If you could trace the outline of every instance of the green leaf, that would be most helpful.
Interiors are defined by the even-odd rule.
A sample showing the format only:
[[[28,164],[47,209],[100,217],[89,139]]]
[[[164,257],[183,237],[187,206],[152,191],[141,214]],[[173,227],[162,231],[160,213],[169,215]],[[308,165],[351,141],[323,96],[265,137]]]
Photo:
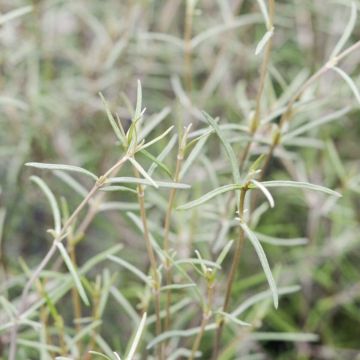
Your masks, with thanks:
[[[114,360],[109,357],[103,354],[96,351],[89,351],[90,354],[97,355],[105,359],[110,360]]]
[[[345,81],[349,86],[353,93],[356,99],[360,106],[360,95],[359,91],[356,86],[354,82],[348,74],[347,74],[341,69],[335,66],[331,68],[336,71]]]
[[[95,180],[98,180],[98,177],[96,175],[89,171],[80,167],[71,165],[59,164],[40,163],[36,162],[29,162],[24,165],[31,167],[42,169],[51,170],[60,170],[74,172],[81,173],[87,175]]]
[[[277,310],[279,301],[278,296],[278,292],[276,284],[274,279],[265,253],[259,241],[255,235],[248,227],[246,223],[240,221],[240,225],[243,230],[252,244],[258,256],[268,282],[273,298],[274,306]]]
[[[224,147],[227,155],[230,161],[234,182],[239,184],[241,181],[238,163],[237,162],[236,157],[232,148],[229,143],[225,138],[222,133],[218,125],[215,120],[206,113],[204,111],[203,114],[208,123],[213,127]]]
[[[148,142],[144,144],[141,148],[141,150],[145,149],[145,148],[149,147],[162,139],[170,132],[171,132],[174,127],[175,126],[170,126],[169,128],[160,135]]]
[[[267,290],[256,294],[252,296],[239,305],[235,310],[231,312],[231,315],[237,317],[243,313],[252,306],[260,302],[261,301],[272,297],[272,292],[271,290]],[[278,295],[285,295],[300,291],[301,287],[297,285],[293,285],[295,286],[291,286],[278,288]]]
[[[81,298],[86,305],[89,306],[89,301],[87,297],[86,293],[83,287],[74,265],[73,265],[71,260],[65,248],[62,243],[57,241],[56,244],[63,258],[66,265],[74,280],[77,289]]]
[[[119,186],[115,185],[113,186],[109,185],[111,186],[105,186],[99,189],[102,191],[110,191],[108,192],[115,191],[127,191],[132,193],[137,194],[137,191],[131,188],[123,186]]]
[[[137,83],[137,99],[136,106],[135,110],[134,117],[133,121],[137,121],[141,118],[142,108],[142,88],[140,80],[138,80]]]
[[[274,27],[271,28],[271,29],[267,31],[257,45],[255,51],[255,55],[259,55],[262,51],[263,49],[269,41],[273,35],[274,33]]]
[[[44,181],[40,178],[36,176],[31,176],[30,178],[33,182],[37,184],[46,196],[48,200],[51,207],[52,212],[54,221],[54,229],[57,235],[61,232],[61,217],[59,207],[55,197],[53,193]]]
[[[264,18],[266,27],[269,27],[270,21],[270,20],[266,4],[265,4],[264,0],[257,0],[259,6],[262,13],[263,17]]]
[[[185,330],[176,330],[166,331],[161,334],[150,341],[147,346],[147,349],[150,349],[155,346],[155,345],[164,341],[171,338],[186,337],[190,337],[196,335],[200,332],[200,327],[194,327],[196,328],[192,328]],[[211,323],[213,324],[210,324],[205,327],[205,331],[214,330],[219,326],[215,323]]]
[[[198,157],[208,138],[211,133],[212,132],[208,132],[200,136],[200,137],[196,144],[190,153],[187,157],[182,166],[179,176],[180,180],[183,177],[192,164]],[[190,145],[189,143],[188,146]]]
[[[273,208],[275,205],[274,200],[271,194],[263,184],[253,179],[251,181],[257,188],[261,190],[267,199],[271,208]]]
[[[332,59],[336,57],[340,52],[343,48],[345,44],[348,40],[349,39],[354,28],[356,24],[357,12],[357,8],[356,4],[353,0],[351,3],[351,9],[350,18],[341,37],[335,46],[329,58]]]
[[[137,348],[146,323],[146,319],[147,315],[145,311],[144,313],[141,320],[136,332],[129,351],[126,357],[126,360],[133,360],[133,358],[135,354]]]
[[[258,239],[262,242],[273,245],[280,246],[292,246],[305,245],[310,241],[306,238],[293,238],[285,239],[281,238],[273,237],[255,232],[254,233]]]
[[[238,319],[234,316],[228,313],[221,311],[217,312],[226,318],[237,325],[244,326],[251,326],[251,324],[240,320]]]
[[[275,180],[273,181],[269,181],[261,182],[261,184],[267,188],[275,187],[284,188],[299,188],[303,190],[312,190],[321,192],[339,197],[343,196],[341,194],[337,192],[322,186],[309,183],[305,182],[287,181],[285,180]]]
[[[155,182],[147,173],[143,168],[134,158],[130,157],[129,160],[136,169],[145,179],[149,181],[151,185],[152,185],[156,188],[160,187],[155,183]]]
[[[190,283],[186,284],[175,284],[164,286],[161,287],[160,290],[161,291],[175,290],[179,290],[198,286],[194,283]]]
[[[230,185],[225,185],[215,189],[209,192],[197,199],[187,203],[178,207],[177,206],[177,210],[187,210],[200,205],[212,199],[217,196],[229,191],[238,190],[242,188],[244,186],[241,184],[228,184]]]
[[[172,178],[172,175],[170,171],[166,165],[162,162],[156,158],[151,154],[147,151],[142,148],[139,152],[148,158],[155,163],[163,170],[164,170],[169,177]]]
[[[255,341],[275,341],[298,342],[314,342],[319,340],[319,336],[317,334],[309,333],[294,333],[284,332],[286,333],[278,332],[256,332],[249,334],[249,339],[251,339]]]
[[[230,250],[233,243],[233,240],[230,240],[225,246],[219,255],[216,261],[216,262],[220,267],[222,263]]]
[[[171,138],[167,145],[166,145],[157,157],[156,159],[159,161],[163,161],[175,145],[176,144],[177,136],[175,133]],[[149,168],[148,170],[148,174],[151,176],[155,170],[158,165],[158,164],[154,162]]]
[[[98,210],[101,211],[108,211],[115,210],[126,211],[130,211],[139,210],[139,205],[138,203],[124,202],[119,202],[116,201],[112,202],[107,202],[100,204]]]
[[[147,185],[153,185],[151,184],[153,183],[146,179],[129,177],[116,177],[112,178],[109,178],[106,183],[129,183]],[[156,181],[157,188],[158,187],[170,188],[181,189],[189,189],[191,186],[187,184],[181,183],[172,182]]]
[[[252,165],[250,167],[249,172],[253,172],[257,171],[260,167],[261,164],[265,157],[265,154],[260,154],[262,155],[259,155]]]
[[[139,270],[139,269],[128,262],[118,257],[111,255],[109,255],[108,258],[109,259],[115,262],[125,268],[131,272],[148,285],[151,286],[151,282],[149,277]]]
[[[102,101],[106,111],[107,116],[111,126],[112,126],[114,132],[119,141],[125,146],[126,142],[126,140],[124,136],[124,130],[121,131],[119,126],[121,126],[121,123],[117,124],[113,116],[109,106],[102,94],[103,93],[99,93],[99,95]]]

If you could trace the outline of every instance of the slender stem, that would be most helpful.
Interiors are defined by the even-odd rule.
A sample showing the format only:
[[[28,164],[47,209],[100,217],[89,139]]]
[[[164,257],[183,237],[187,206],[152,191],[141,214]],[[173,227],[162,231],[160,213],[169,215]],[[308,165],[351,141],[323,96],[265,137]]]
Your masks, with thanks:
[[[160,280],[157,269],[157,262],[151,242],[146,213],[145,207],[144,196],[144,189],[142,185],[138,184],[137,188],[138,200],[140,208],[140,212],[146,248],[147,252],[150,262],[151,271],[153,278],[153,289],[155,306],[156,326],[156,334],[160,335],[162,330],[160,312]],[[164,359],[163,354],[163,346],[162,344],[158,346],[158,356],[160,360]],[[134,170],[135,176],[140,178],[140,174],[135,168]]]
[[[71,290],[71,294],[72,298],[74,315],[74,320],[80,320],[82,316],[82,312],[81,303],[80,299],[79,294],[75,287],[74,286]],[[75,246],[71,244],[71,246],[69,243],[68,249],[71,260],[75,267],[77,266],[76,250]],[[76,334],[78,334],[81,330],[81,326],[79,321],[75,321],[75,326]]]
[[[239,263],[245,237],[244,230],[240,228],[238,240],[237,240],[232,263],[226,287],[226,292],[224,301],[223,306],[223,311],[227,312],[229,306],[233,284]],[[216,360],[218,356],[224,323],[222,319],[218,326],[215,337],[215,341],[212,358],[214,360]],[[241,190],[240,194],[239,205],[239,216],[242,220],[244,213],[244,209],[245,199],[247,188],[245,185]]]
[[[176,194],[176,189],[172,188],[170,191],[167,210],[164,223],[164,246],[163,244],[165,254],[169,254],[169,236],[171,219],[172,211],[174,206],[174,202]],[[165,331],[169,329],[171,320],[170,308],[171,304],[171,300],[172,296],[171,289],[166,292],[166,314],[164,328]],[[167,255],[165,262],[166,281],[166,285],[171,285],[172,279],[171,270],[171,266],[169,257]],[[179,155],[178,153],[176,167],[174,178],[174,182],[179,182],[179,177],[183,155],[179,149]]]
[[[199,348],[202,340],[205,329],[206,326],[211,316],[211,312],[213,296],[213,289],[214,289],[212,281],[208,281],[207,286],[207,304],[204,305],[202,319],[199,333],[198,333],[193,345],[191,354],[189,358],[189,360],[193,360],[194,359]]]
[[[99,307],[100,303],[100,297],[101,287],[96,285],[95,286],[93,297],[93,301],[92,316],[94,322],[100,320],[100,311]],[[90,340],[87,347],[88,351],[85,352],[83,359],[86,360],[90,360],[92,356],[89,352],[90,350],[94,350],[96,342],[96,335],[97,333],[94,329],[91,333],[91,335]]]
[[[256,98],[255,112],[251,122],[249,131],[250,131],[251,138],[248,142],[242,154],[240,161],[240,170],[242,170],[245,164],[250,151],[251,146],[253,142],[255,134],[260,124],[261,112],[261,103],[262,97],[264,90],[266,77],[268,72],[268,67],[270,62],[270,58],[272,47],[272,36],[268,41],[265,48],[263,60],[261,65],[259,85],[257,93]],[[267,25],[267,30],[272,32],[273,26],[273,22],[275,7],[275,0],[269,0],[269,22]]]
[[[194,8],[193,1],[187,0],[186,3],[185,19],[184,38],[184,55],[185,77],[185,82],[188,93],[191,93],[192,89],[192,52],[191,41],[193,21],[193,12]]]
[[[57,248],[57,243],[62,241],[68,230],[84,207],[85,207],[94,195],[101,187],[106,178],[116,171],[118,171],[128,159],[128,155],[125,155],[101,177],[99,179],[102,181],[97,181],[89,192],[65,223],[59,234],[55,238],[48,252],[35,270],[23,289],[20,300],[19,310],[11,330],[10,339],[9,360],[16,360],[16,352],[17,346],[16,341],[18,329],[18,322],[26,306],[26,300],[34,283],[38,278],[40,274],[47,265],[55,253]]]

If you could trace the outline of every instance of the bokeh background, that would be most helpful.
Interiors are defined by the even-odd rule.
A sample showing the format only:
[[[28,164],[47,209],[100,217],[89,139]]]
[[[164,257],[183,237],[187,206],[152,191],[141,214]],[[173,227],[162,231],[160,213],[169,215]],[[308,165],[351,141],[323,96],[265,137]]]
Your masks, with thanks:
[[[141,80],[147,119],[159,115],[165,117],[155,134],[173,124],[178,130],[191,122],[194,130],[205,126],[200,110],[204,110],[225,123],[247,126],[255,103],[262,55],[255,56],[255,48],[265,31],[264,21],[257,0],[200,0],[196,3],[190,37],[185,34],[186,1],[176,0],[111,0],[35,1],[0,0],[0,135],[1,227],[1,295],[15,302],[21,290],[23,269],[20,258],[31,268],[40,262],[51,242],[46,230],[51,226],[52,217],[44,198],[29,180],[31,174],[41,174],[55,193],[66,198],[71,209],[82,199],[50,172],[38,172],[23,166],[29,161],[79,165],[100,175],[119,157],[119,151],[98,93],[103,92],[113,112],[117,112],[125,125],[131,120],[124,93],[133,104],[136,100],[137,79]],[[267,303],[255,309],[261,331],[308,332],[320,334],[316,343],[269,341],[244,346],[265,359],[355,359],[360,351],[360,247],[359,104],[346,83],[334,72],[329,71],[305,93],[291,124],[291,130],[325,117],[324,122],[282,146],[267,175],[268,179],[289,178],[317,183],[339,191],[344,195],[338,202],[315,193],[276,191],[276,210],[257,213],[256,231],[271,236],[285,238],[307,237],[310,242],[306,246],[290,247],[264,246],[270,261],[284,284],[301,284],[302,291],[286,296],[277,312]],[[324,65],[349,21],[352,1],[348,0],[277,0],[276,4],[273,48],[262,104],[262,118],[276,123],[279,113],[295,90],[312,74]],[[125,244],[124,253],[129,261],[144,269],[147,261],[141,236],[123,210],[116,209],[98,214],[84,241],[79,244],[79,265],[116,242]],[[211,258],[212,250],[207,243],[218,227],[223,213],[220,208],[206,208],[198,212],[192,226],[186,217],[176,223],[178,253],[188,256],[198,246]],[[213,137],[184,180],[195,185],[194,194],[199,195],[211,189],[211,173],[223,184],[229,179],[223,152]],[[265,289],[264,276],[251,248],[246,246],[234,292],[238,299]],[[112,298],[103,317],[102,336],[114,349],[127,339],[133,329],[126,329],[127,319]],[[357,50],[338,65],[350,75],[356,85],[360,85],[359,61],[360,54]],[[120,275],[123,293],[135,308],[140,301],[135,279]],[[154,194],[149,199],[149,213],[154,222],[161,220],[163,197]],[[244,147],[244,134],[236,131],[227,135],[237,152]],[[130,195],[107,194],[107,201],[135,201]],[[211,348],[211,335],[206,335],[203,347],[205,360]],[[347,46],[359,39],[360,29],[358,20]],[[271,125],[264,125],[259,133],[260,139],[269,137]],[[19,8],[22,12],[12,19],[6,19],[4,14]],[[70,319],[65,306],[69,300],[64,298],[60,304],[64,317]],[[262,152],[266,144],[260,142],[253,149],[254,156]],[[6,332],[1,335],[4,350],[8,339]],[[190,47],[191,65],[186,63],[186,53]],[[174,167],[174,157],[165,161],[170,168]],[[225,241],[233,236],[229,230],[223,234]],[[82,184],[88,188],[87,179],[81,179]],[[180,204],[188,198],[181,195]]]

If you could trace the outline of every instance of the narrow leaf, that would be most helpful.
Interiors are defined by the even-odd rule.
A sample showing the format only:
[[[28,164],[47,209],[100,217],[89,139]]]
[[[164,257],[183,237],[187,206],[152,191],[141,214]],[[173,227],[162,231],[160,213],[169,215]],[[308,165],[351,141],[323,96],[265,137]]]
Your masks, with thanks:
[[[152,179],[143,168],[134,158],[130,157],[129,160],[132,164],[143,177],[149,181],[151,185],[152,185],[156,188],[160,187],[152,180]]]
[[[351,9],[350,18],[343,33],[341,37],[335,46],[329,58],[332,59],[336,57],[340,52],[350,37],[356,23],[357,13],[357,9],[355,1],[352,1],[351,5]]]
[[[287,181],[283,180],[275,180],[273,181],[269,181],[261,182],[261,184],[267,188],[275,187],[284,188],[288,187],[289,188],[299,188],[305,190],[312,190],[321,192],[339,197],[343,196],[341,194],[337,192],[322,186],[309,183],[305,182]]]
[[[135,184],[152,185],[152,184],[153,183],[146,179],[129,177],[116,177],[112,178],[108,178],[107,183],[112,183],[110,184],[117,183],[131,183]],[[170,188],[181,189],[189,189],[191,186],[187,184],[181,183],[172,182],[156,181],[157,188],[158,187]]]
[[[136,332],[135,336],[130,348],[128,355],[126,356],[126,360],[133,360],[136,350],[140,341],[141,336],[143,332],[145,326],[147,314],[145,312],[142,317],[141,321]]]
[[[239,167],[237,163],[236,157],[232,148],[229,143],[225,138],[222,133],[218,125],[215,120],[206,113],[204,111],[203,114],[208,123],[213,127],[224,147],[231,164],[233,178],[235,183],[240,183],[241,181],[240,176]]]
[[[105,359],[110,360],[114,360],[109,357],[103,354],[96,351],[89,351],[90,354],[97,355]]]
[[[190,153],[187,157],[182,166],[179,176],[180,180],[183,177],[194,161],[198,158],[199,154],[204,146],[210,134],[210,132],[201,136],[201,137],[196,144]]]
[[[217,312],[222,315],[229,320],[234,323],[241,326],[251,326],[251,324],[240,320],[238,319],[234,316],[228,313],[221,311]]]
[[[190,283],[186,284],[174,284],[161,287],[160,290],[161,291],[175,290],[179,290],[188,288],[198,286],[194,283]]]
[[[59,164],[40,163],[36,162],[29,162],[24,165],[31,167],[42,169],[53,170],[60,170],[74,172],[81,173],[87,175],[95,180],[98,180],[98,177],[96,175],[89,171],[80,167],[71,165]]]
[[[274,27],[271,28],[271,29],[267,31],[259,42],[256,47],[255,54],[255,55],[259,55],[262,51],[265,46],[271,38],[273,35],[274,31]]]
[[[233,240],[230,240],[223,249],[217,259],[216,262],[220,267],[222,263],[230,250],[231,247],[233,243]]]
[[[119,126],[121,126],[121,123],[118,125],[113,116],[109,106],[107,102],[103,96],[102,93],[99,93],[101,99],[105,108],[108,119],[110,123],[116,136],[121,143],[121,144],[125,145],[126,144],[126,140],[124,136],[122,131],[120,130]]]
[[[87,297],[86,293],[82,285],[81,281],[73,264],[65,248],[62,243],[57,241],[56,244],[63,258],[66,265],[74,280],[77,289],[81,298],[86,305],[89,306],[89,301]]]
[[[265,21],[266,27],[268,27],[270,23],[270,21],[268,11],[265,3],[264,0],[257,0],[258,3],[263,16]]]
[[[148,142],[144,144],[141,148],[141,149],[145,149],[145,148],[149,147],[162,139],[170,132],[171,132],[174,127],[175,126],[170,126],[169,128],[160,135]]]
[[[139,151],[139,152],[148,158],[153,162],[157,164],[171,179],[172,175],[169,169],[164,163],[160,161],[155,157],[147,151],[143,149]]]
[[[251,181],[255,186],[261,190],[267,199],[271,208],[273,208],[275,205],[274,200],[271,194],[264,185],[257,181],[253,179]]]
[[[31,176],[30,178],[33,182],[37,184],[46,196],[48,200],[51,207],[52,212],[54,221],[54,229],[57,235],[58,234],[59,234],[61,230],[61,217],[59,207],[55,197],[53,193],[44,181],[40,178],[36,176]]]
[[[217,196],[229,191],[238,190],[242,188],[244,186],[241,184],[228,184],[230,185],[225,185],[215,189],[209,192],[197,199],[187,203],[178,207],[177,206],[177,210],[187,210],[200,205],[212,199]]]
[[[177,136],[178,135],[174,134],[168,143],[157,157],[156,159],[159,161],[163,161],[175,145],[176,144]],[[154,162],[149,168],[148,171],[148,173],[151,177],[153,173],[158,165],[158,164]]]
[[[111,255],[109,255],[108,258],[113,261],[125,268],[131,272],[148,285],[150,286],[151,285],[150,278],[147,276],[136,267],[131,264],[128,262],[118,257]]]
[[[140,80],[138,80],[137,83],[137,99],[135,111],[134,117],[133,121],[138,121],[142,115],[141,116],[142,110],[142,88]]]
[[[274,237],[255,232],[254,232],[257,238],[262,242],[273,245],[280,246],[292,246],[305,245],[310,241],[306,238],[292,238],[286,239]]]
[[[237,317],[243,313],[252,306],[261,301],[272,297],[272,293],[270,289],[265,291],[261,292],[254,295],[249,298],[239,305],[235,310],[231,312],[231,315]],[[294,285],[295,286],[290,286],[286,287],[278,288],[278,295],[280,296],[289,294],[300,291],[301,287],[300,286]]]
[[[248,238],[252,244],[258,256],[268,282],[273,298],[274,306],[277,310],[279,301],[278,298],[278,292],[276,284],[274,279],[265,253],[259,241],[254,234],[248,227],[245,222],[240,221],[240,225],[246,234]]]
[[[348,84],[354,95],[360,106],[360,95],[359,91],[356,86],[354,82],[348,74],[347,74],[341,69],[335,66],[331,68],[336,71],[345,81]]]

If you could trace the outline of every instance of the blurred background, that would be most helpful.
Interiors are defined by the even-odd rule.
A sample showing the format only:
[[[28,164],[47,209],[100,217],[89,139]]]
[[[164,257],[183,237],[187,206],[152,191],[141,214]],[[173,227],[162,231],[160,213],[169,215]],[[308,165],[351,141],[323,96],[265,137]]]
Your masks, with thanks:
[[[187,2],[179,0],[106,0],[57,0],[0,0],[0,113],[1,251],[2,295],[15,300],[21,289],[16,280],[24,272],[18,260],[22,257],[29,267],[37,265],[51,244],[46,229],[51,226],[52,217],[44,198],[28,179],[36,171],[23,166],[29,161],[78,165],[101,175],[120,155],[98,93],[102,91],[114,113],[118,113],[126,127],[131,119],[124,93],[133,105],[136,100],[136,80],[141,79],[146,118],[165,117],[156,134],[173,124],[179,129],[192,122],[194,131],[205,126],[200,111],[204,110],[225,123],[248,126],[257,93],[262,55],[255,55],[256,46],[266,31],[259,3],[253,0],[198,0],[194,5],[190,26],[186,21]],[[260,317],[261,331],[312,332],[320,335],[316,343],[290,343],[283,341],[265,341],[252,346],[267,359],[355,359],[360,351],[360,246],[359,105],[349,87],[337,73],[329,71],[305,93],[290,126],[290,131],[322,118],[321,126],[310,128],[282,145],[267,175],[268,179],[289,178],[317,183],[342,192],[343,197],[337,202],[315,193],[276,191],[276,210],[267,212],[257,211],[256,231],[271,236],[283,238],[307,237],[310,242],[306,246],[290,247],[264,246],[271,263],[281,275],[282,282],[301,284],[302,292],[284,297],[277,312],[268,305]],[[360,2],[347,0],[277,0],[275,12],[273,46],[262,104],[262,119],[268,119],[259,132],[259,141],[253,150],[254,156],[262,152],[271,131],[270,123],[278,122],[279,112],[308,77],[324,65],[349,21],[352,2],[360,10]],[[125,253],[129,259],[140,266],[146,261],[141,236],[123,211],[117,209],[99,214],[90,228],[85,241],[80,243],[79,264],[118,241],[126,245]],[[199,195],[211,189],[206,160],[210,160],[220,183],[225,183],[229,177],[224,168],[224,156],[215,140],[210,139],[205,160],[197,161],[183,181],[196,185],[194,193]],[[250,247],[245,249],[240,271],[241,277],[233,291],[241,297],[264,289],[264,277]],[[118,331],[124,321],[123,315],[112,322],[116,305],[110,304],[103,321],[112,320],[102,329],[104,338],[114,346],[129,335],[126,330]],[[72,208],[82,199],[49,172],[39,172],[54,192],[67,199]],[[355,51],[338,65],[352,78],[358,88],[360,84],[360,51]],[[206,236],[219,226],[211,217],[200,211],[198,217],[206,219],[207,228],[194,226],[193,240],[206,249]],[[189,219],[185,217],[178,225],[178,251],[188,256],[192,251],[186,239],[190,230],[183,227]],[[126,297],[135,305],[139,300],[133,279],[123,279]],[[244,135],[236,131],[227,135],[238,153],[244,146]],[[359,40],[360,28],[358,20],[347,46]],[[149,212],[154,222],[161,218],[158,207],[150,206]],[[107,194],[108,201],[117,201],[120,195]],[[221,208],[217,213],[213,208],[208,210],[221,218]],[[148,202],[162,202],[155,195]],[[224,233],[224,239],[231,238],[230,230]],[[164,160],[173,169],[174,160]],[[83,186],[90,187],[86,179],[81,179]]]

